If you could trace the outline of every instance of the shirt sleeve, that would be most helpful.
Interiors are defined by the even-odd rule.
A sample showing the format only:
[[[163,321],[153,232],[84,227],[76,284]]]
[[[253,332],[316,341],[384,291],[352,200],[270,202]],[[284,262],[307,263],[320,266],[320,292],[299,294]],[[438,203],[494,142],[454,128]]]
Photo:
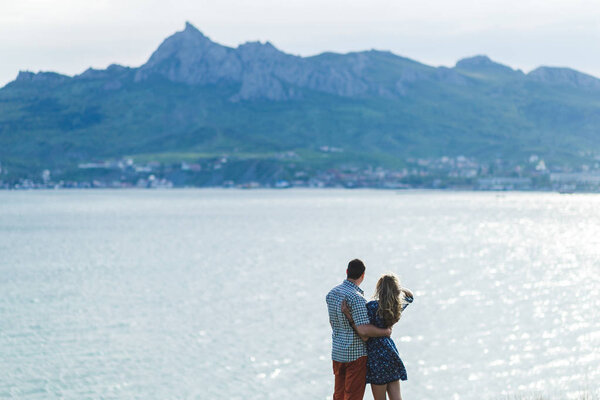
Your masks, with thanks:
[[[369,320],[366,305],[366,300],[361,296],[353,296],[350,301],[352,315],[354,322],[356,326],[368,324],[370,323]]]

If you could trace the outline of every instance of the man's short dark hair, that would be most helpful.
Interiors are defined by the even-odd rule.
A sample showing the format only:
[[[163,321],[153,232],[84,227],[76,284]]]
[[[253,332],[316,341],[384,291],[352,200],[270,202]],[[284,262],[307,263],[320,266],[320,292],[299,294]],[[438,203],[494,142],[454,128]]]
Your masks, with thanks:
[[[356,279],[360,278],[365,271],[365,269],[366,269],[364,264],[361,260],[357,259],[354,259],[349,262],[347,270],[347,278],[352,279]]]

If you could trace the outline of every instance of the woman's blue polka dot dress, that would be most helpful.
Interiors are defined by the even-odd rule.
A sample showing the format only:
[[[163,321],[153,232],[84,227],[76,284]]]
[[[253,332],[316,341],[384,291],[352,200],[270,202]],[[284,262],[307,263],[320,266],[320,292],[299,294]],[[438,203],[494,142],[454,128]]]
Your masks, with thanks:
[[[394,342],[390,337],[372,337],[367,342],[367,349],[368,353],[367,364],[367,371],[366,382],[373,384],[380,385],[399,380],[407,381],[407,373]],[[367,303],[367,310],[370,321],[370,323],[380,328],[387,328],[382,318],[377,315],[377,311],[379,306],[378,302],[375,300]],[[407,298],[403,309],[412,301],[412,298]]]

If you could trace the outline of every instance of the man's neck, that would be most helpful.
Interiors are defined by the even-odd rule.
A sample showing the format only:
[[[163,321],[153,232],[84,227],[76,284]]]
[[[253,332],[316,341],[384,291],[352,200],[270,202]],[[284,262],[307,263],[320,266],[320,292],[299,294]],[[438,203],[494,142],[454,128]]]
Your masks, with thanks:
[[[350,282],[351,282],[357,286],[358,286],[361,284],[357,281],[359,280],[348,278],[346,279]]]

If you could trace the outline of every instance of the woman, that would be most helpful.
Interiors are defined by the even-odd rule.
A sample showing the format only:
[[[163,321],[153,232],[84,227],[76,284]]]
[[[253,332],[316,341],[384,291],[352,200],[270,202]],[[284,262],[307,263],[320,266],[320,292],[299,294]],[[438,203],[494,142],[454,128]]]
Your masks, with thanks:
[[[367,343],[367,371],[366,382],[371,384],[374,400],[386,400],[386,391],[390,400],[401,400],[401,396],[399,380],[407,380],[406,371],[397,349],[391,337],[375,337],[371,338],[361,337]],[[374,299],[366,304],[370,323],[380,328],[390,328],[400,319],[402,311],[413,301],[413,293],[408,289],[401,287],[398,279],[395,275],[390,273],[382,276],[377,283]],[[342,311],[348,319],[350,324],[358,334],[352,318],[351,312],[345,300],[342,304]]]

